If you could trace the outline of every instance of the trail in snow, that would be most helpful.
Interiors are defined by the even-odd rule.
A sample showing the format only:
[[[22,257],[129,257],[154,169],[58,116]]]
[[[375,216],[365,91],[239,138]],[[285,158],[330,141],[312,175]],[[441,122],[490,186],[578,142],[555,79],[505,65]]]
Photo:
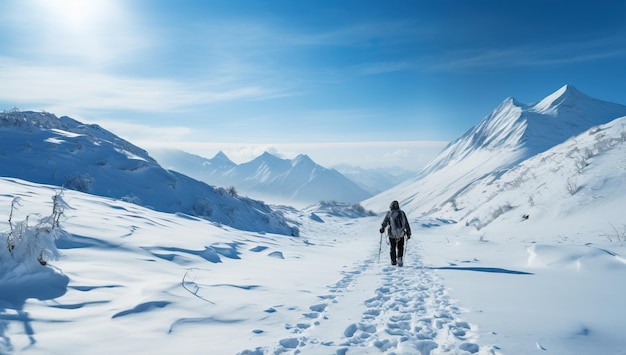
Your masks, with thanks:
[[[380,263],[376,254],[358,264],[353,270],[343,272],[343,276],[337,283],[328,286],[328,293],[318,296],[320,302],[309,306],[309,312],[303,313],[301,319],[294,324],[285,324],[285,336],[271,349],[259,347],[252,350],[244,350],[239,354],[331,354],[433,354],[437,353],[466,354],[478,353],[481,347],[474,342],[475,335],[470,324],[460,319],[460,310],[448,296],[446,288],[434,270],[422,264],[417,243],[413,242],[408,245],[406,264],[403,268],[387,265],[387,250],[383,251]],[[356,309],[360,309],[360,313],[352,314]]]

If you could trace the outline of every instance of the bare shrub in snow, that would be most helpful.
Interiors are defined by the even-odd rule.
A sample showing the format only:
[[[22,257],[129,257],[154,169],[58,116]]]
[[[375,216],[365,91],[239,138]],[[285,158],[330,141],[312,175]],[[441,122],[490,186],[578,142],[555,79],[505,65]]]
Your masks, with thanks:
[[[623,226],[623,230],[620,232],[611,222],[611,226],[613,230],[613,233],[607,233],[603,235],[611,242],[615,240],[619,242],[624,241],[626,241],[626,225]]]
[[[569,194],[573,196],[578,191],[578,187],[577,178],[575,177],[571,177],[567,179],[566,188]]]
[[[234,197],[238,197],[238,194],[234,186],[231,186],[227,188],[226,191],[230,196]]]
[[[66,233],[60,226],[60,220],[67,205],[60,192],[52,197],[53,203],[52,213],[48,216],[40,218],[34,225],[30,225],[30,220],[32,215],[27,215],[24,220],[16,223],[13,222],[13,215],[19,205],[20,198],[13,198],[9,215],[9,225],[10,229],[8,232],[0,234],[6,242],[6,248],[0,248],[0,264],[5,268],[10,269],[21,266],[29,268],[37,264],[46,265],[49,260],[56,259],[59,255],[54,241]]]
[[[213,213],[213,209],[211,206],[211,202],[209,199],[203,198],[199,198],[201,199],[196,200],[191,208],[194,216],[207,217],[212,215]]]
[[[500,216],[509,211],[513,209],[513,208],[510,203],[506,203],[505,205],[499,206],[494,210],[492,212],[492,221],[496,219]]]
[[[94,181],[89,174],[85,174],[75,173],[77,174],[70,175],[65,178],[65,183],[62,185],[66,188],[82,192],[89,192]]]
[[[589,164],[588,159],[585,155],[578,157],[575,161],[575,166],[578,173],[581,174],[584,170]]]
[[[466,221],[465,225],[468,227],[471,226],[475,228],[477,230],[481,230],[486,224],[483,223],[479,218],[475,217],[471,219],[467,221]]]
[[[601,153],[606,151],[610,149],[615,143],[613,139],[598,139],[596,143],[595,142],[594,147],[598,153]],[[604,135],[601,136],[596,138],[604,138]]]
[[[227,188],[222,187],[218,187],[216,188],[216,192],[223,196],[230,196],[234,198],[238,198],[239,197],[238,192],[237,192],[235,187],[233,186],[231,186]]]
[[[374,216],[377,214],[370,210],[366,210],[363,206],[357,203],[355,204],[351,204],[334,201],[319,201],[319,210],[330,214],[334,216],[348,217],[353,218],[357,218],[369,216]]]
[[[478,217],[474,217],[469,220],[464,224],[467,226],[473,226],[476,230],[480,230],[494,221],[499,217],[507,212],[508,212],[515,208],[508,202],[505,204],[497,207],[489,212],[487,216],[482,220]]]

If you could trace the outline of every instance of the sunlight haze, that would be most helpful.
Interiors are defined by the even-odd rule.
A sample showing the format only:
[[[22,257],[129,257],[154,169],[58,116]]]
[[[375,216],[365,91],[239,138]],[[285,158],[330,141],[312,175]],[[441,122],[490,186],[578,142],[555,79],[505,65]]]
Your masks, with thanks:
[[[100,125],[145,148],[169,146],[210,158],[221,150],[241,161],[254,158],[252,153],[271,149],[288,158],[304,152],[324,166],[341,162],[368,167],[401,165],[415,171],[426,165],[450,141],[463,134],[509,96],[530,104],[568,83],[591,96],[614,102],[624,102],[626,26],[622,18],[626,5],[619,1],[570,2],[560,1],[475,1],[471,2],[351,1],[250,2],[246,1],[76,1],[11,0],[0,3],[0,109],[41,110]]]

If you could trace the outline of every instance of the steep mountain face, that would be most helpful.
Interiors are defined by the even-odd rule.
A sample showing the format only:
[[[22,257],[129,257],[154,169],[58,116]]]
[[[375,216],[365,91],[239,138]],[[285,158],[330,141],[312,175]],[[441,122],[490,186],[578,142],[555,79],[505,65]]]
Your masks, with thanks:
[[[559,143],[596,125],[602,124],[626,114],[626,106],[594,99],[583,94],[571,85],[566,85],[536,104],[528,105],[521,103],[510,97],[506,99],[489,115],[479,124],[450,144],[423,171],[420,175],[426,175],[451,163],[463,160],[478,152],[495,152],[508,155],[509,159],[499,159],[504,167],[513,165],[524,159],[546,150]]]
[[[520,103],[512,98],[508,98],[481,122],[458,139],[450,144],[421,172],[414,178],[365,202],[364,205],[368,208],[380,211],[386,209],[391,200],[399,200],[405,209],[412,214],[425,214],[438,212],[447,204],[455,204],[455,198],[487,176],[502,174],[523,161],[593,127],[626,115],[626,106],[594,99],[583,94],[570,85],[566,85],[537,103],[529,105]]]
[[[0,132],[2,151],[0,155],[0,175],[7,177],[14,177],[33,182],[60,186],[97,195],[121,199],[164,212],[179,212],[201,217],[241,229],[287,234],[292,234],[292,229],[266,205],[257,201],[232,196],[222,189],[217,189],[181,174],[164,169],[144,150],[118,137],[97,125],[85,125],[68,117],[58,118],[50,113],[28,112],[9,112],[0,114]]]
[[[212,159],[198,160],[193,168],[179,163],[180,159],[174,160],[157,151],[158,159],[163,161],[174,169],[216,186],[235,187],[239,193],[249,195],[257,198],[288,203],[303,203],[308,204],[323,201],[336,201],[348,203],[355,203],[364,200],[372,195],[334,169],[328,169],[319,165],[306,155],[300,155],[293,159],[283,159],[266,152],[251,161],[237,165],[231,162],[224,153],[220,152]]]
[[[470,228],[480,232],[495,229],[505,229],[516,224],[517,234],[539,235],[544,225],[557,220],[569,225],[562,230],[576,231],[576,227],[601,230],[611,225],[626,229],[626,218],[622,210],[626,194],[626,115],[603,125],[596,126],[524,161],[506,172],[492,173],[463,190],[433,216],[459,222],[459,228]],[[587,225],[590,219],[600,222],[595,226]]]

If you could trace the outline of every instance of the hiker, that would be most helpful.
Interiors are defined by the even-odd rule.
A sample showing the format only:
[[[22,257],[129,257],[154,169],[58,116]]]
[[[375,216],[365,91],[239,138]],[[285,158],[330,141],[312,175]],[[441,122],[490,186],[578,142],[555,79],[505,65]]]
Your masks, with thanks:
[[[383,221],[380,230],[380,234],[384,233],[386,227],[389,226],[388,233],[390,248],[391,265],[403,266],[403,262],[405,239],[405,235],[407,240],[411,238],[411,230],[405,213],[400,209],[398,201],[394,200],[390,205],[390,211],[388,211]]]

